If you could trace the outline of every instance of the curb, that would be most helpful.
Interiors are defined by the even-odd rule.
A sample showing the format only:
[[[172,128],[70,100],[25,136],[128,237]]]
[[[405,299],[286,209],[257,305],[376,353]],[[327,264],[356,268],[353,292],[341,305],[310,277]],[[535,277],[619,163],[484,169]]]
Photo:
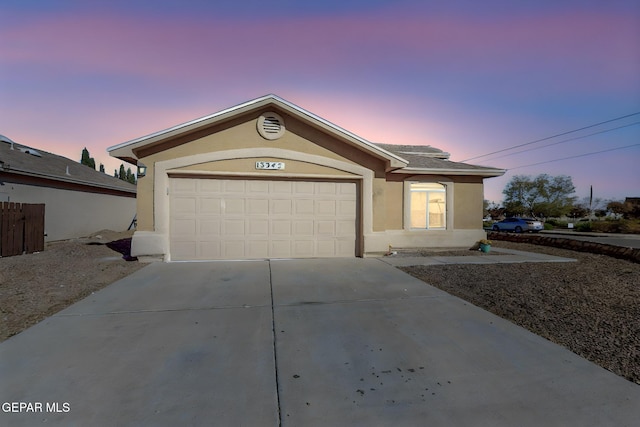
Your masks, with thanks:
[[[557,237],[551,237],[540,235],[505,233],[491,231],[486,234],[490,240],[499,240],[534,244],[590,253],[605,255],[638,263],[640,263],[640,249],[636,248],[628,248],[601,243]]]

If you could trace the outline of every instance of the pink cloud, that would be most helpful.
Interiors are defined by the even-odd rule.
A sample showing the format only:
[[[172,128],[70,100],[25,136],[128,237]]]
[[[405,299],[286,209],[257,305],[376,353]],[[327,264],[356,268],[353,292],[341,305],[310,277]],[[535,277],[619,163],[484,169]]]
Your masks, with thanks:
[[[330,17],[239,21],[208,19],[185,20],[165,18],[143,20],[125,16],[68,15],[34,21],[19,27],[3,29],[3,38],[13,43],[0,43],[0,54],[5,62],[17,62],[73,71],[96,71],[161,79],[178,78],[218,79],[233,77],[239,69],[254,76],[276,73],[288,74],[292,70],[319,76],[349,69],[356,75],[359,67],[401,64],[427,70],[434,67],[465,74],[496,72],[502,75],[518,72],[535,73],[545,69],[551,85],[554,77],[561,78],[563,85],[593,88],[595,76],[608,75],[615,77],[597,84],[618,91],[635,79],[640,60],[635,41],[640,33],[633,17],[599,13],[577,12],[563,15],[526,15],[488,20],[468,16],[454,19],[436,16],[371,14],[358,17]]]

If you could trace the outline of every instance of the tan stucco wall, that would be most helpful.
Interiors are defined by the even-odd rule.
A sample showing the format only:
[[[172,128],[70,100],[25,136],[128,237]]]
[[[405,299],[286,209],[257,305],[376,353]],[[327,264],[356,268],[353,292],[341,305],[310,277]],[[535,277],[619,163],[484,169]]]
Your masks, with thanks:
[[[0,190],[8,196],[8,201],[20,203],[45,203],[45,223],[46,241],[52,241],[83,237],[104,229],[109,229],[115,231],[125,231],[131,223],[136,212],[136,202],[135,198],[67,190],[11,183],[7,182]]]
[[[454,185],[454,223],[456,229],[482,229],[483,192],[483,183],[462,183],[456,182]]]
[[[148,167],[147,175],[138,181],[138,231],[154,231],[154,202],[153,198],[154,166],[156,162],[219,151],[259,148],[271,148],[301,152],[313,156],[319,156],[367,167],[373,170],[377,176],[384,176],[384,165],[381,161],[322,132],[312,128],[283,113],[287,131],[281,138],[271,141],[261,138],[256,129],[258,114],[254,113],[251,117],[238,118],[232,123],[202,132],[196,136],[184,137],[178,141],[169,141],[160,146],[139,151],[140,161]],[[191,171],[201,170],[210,171],[228,170],[238,172],[245,171],[255,173],[255,159],[224,160],[213,162],[206,166],[196,165],[181,168]],[[283,159],[276,160],[286,162],[286,172],[315,175],[350,175],[331,168]],[[378,203],[374,210],[374,216],[378,211],[375,229],[384,230],[384,218],[386,209],[383,198],[379,198]],[[269,176],[269,171],[264,171],[265,176]]]
[[[256,157],[251,158],[223,160],[192,165],[171,170],[170,172],[178,172],[182,171],[197,172],[227,172],[236,173],[259,172],[264,173],[266,180],[271,175],[275,175],[283,173],[299,175],[303,174],[310,175],[319,175],[354,176],[347,172],[324,166],[289,159],[285,159],[273,157]],[[285,162],[285,170],[258,170],[254,167],[257,161],[278,162]]]
[[[385,189],[386,213],[386,230],[403,230],[403,182],[386,182]]]
[[[386,197],[386,182],[384,178],[375,178],[373,181],[373,231],[384,231],[386,227],[387,204]]]

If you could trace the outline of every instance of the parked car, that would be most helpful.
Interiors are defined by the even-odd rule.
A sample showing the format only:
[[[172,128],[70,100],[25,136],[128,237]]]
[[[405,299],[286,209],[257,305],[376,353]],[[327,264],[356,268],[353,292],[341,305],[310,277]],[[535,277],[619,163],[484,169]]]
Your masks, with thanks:
[[[544,229],[543,224],[539,221],[534,219],[528,218],[507,218],[503,220],[496,223],[492,226],[493,231],[512,231],[518,233],[527,231],[532,232],[537,232]]]

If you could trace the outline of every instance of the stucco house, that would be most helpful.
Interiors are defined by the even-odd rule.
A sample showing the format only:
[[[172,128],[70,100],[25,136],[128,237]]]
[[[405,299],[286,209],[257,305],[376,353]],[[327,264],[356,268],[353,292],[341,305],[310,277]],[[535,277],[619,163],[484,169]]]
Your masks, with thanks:
[[[328,257],[357,257],[386,252],[389,247],[442,247],[466,246],[485,236],[482,226],[483,179],[502,175],[504,170],[449,161],[447,153],[429,146],[374,144],[311,113],[275,95],[267,95],[207,116],[108,148],[110,155],[145,168],[147,175],[138,179],[138,227],[133,238],[132,255],[145,259],[186,260]]]
[[[0,202],[8,202],[45,204],[45,241],[61,240],[85,236],[103,229],[119,231],[127,230],[135,216],[136,208],[136,186],[92,169],[68,158],[20,144],[0,134]]]

